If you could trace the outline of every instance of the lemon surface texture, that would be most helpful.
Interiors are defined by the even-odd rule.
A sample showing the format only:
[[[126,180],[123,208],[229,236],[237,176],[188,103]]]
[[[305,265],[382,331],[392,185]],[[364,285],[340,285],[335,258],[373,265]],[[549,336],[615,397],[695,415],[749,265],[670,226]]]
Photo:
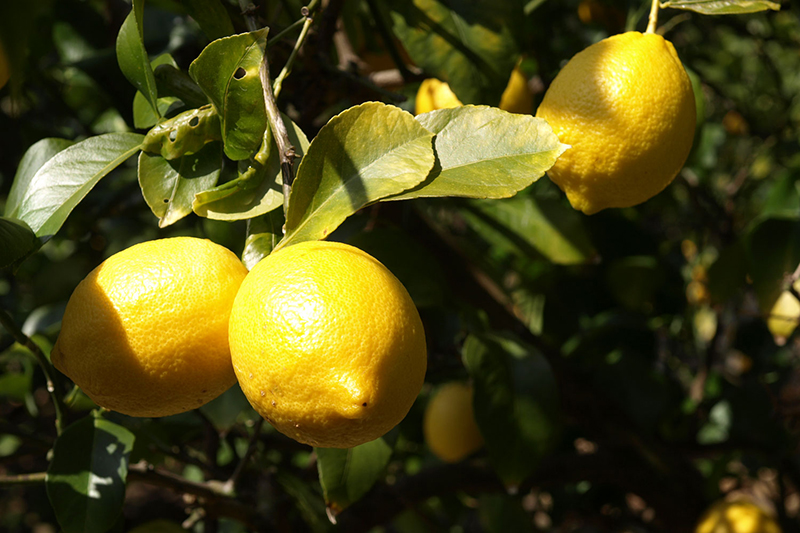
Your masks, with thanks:
[[[460,107],[462,103],[451,89],[448,83],[434,78],[430,78],[423,81],[420,86],[417,93],[415,103],[415,110],[416,114],[421,114],[440,109]]]
[[[473,402],[473,390],[468,384],[456,382],[443,385],[431,399],[426,407],[423,423],[425,441],[433,453],[443,461],[452,463],[460,461],[481,448],[484,442],[474,417]]]
[[[644,202],[664,189],[680,171],[691,149],[694,134],[696,110],[691,83],[672,44],[659,35],[629,32],[610,37],[587,48],[573,57],[559,73],[547,91],[535,116],[546,119],[562,142],[571,146],[557,161],[547,174],[566,194],[573,207],[589,215],[609,207],[628,207]]]
[[[700,519],[694,533],[781,533],[781,529],[775,519],[754,503],[746,498],[732,501],[720,501],[711,506]]]
[[[215,398],[235,383],[236,378],[231,364],[227,334],[228,320],[235,296],[248,271],[231,251],[208,240],[189,237],[177,237],[146,242],[135,245],[110,257],[88,275],[75,289],[66,307],[60,334],[52,353],[52,363],[83,389],[86,394],[100,406],[132,416],[157,417],[181,413],[198,407]]]
[[[230,341],[232,360],[241,388],[256,411],[281,432],[303,443],[321,447],[348,448],[381,437],[404,418],[422,387],[427,363],[425,337],[420,317],[407,291],[388,269],[368,254],[351,246],[335,242],[311,241],[291,246],[272,253],[254,267],[244,281],[234,303],[230,323]]]

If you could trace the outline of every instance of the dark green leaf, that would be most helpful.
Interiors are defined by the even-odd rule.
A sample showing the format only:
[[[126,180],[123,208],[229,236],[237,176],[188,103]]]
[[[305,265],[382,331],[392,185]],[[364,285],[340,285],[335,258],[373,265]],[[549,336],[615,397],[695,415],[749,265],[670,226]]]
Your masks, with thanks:
[[[11,218],[0,217],[0,268],[6,268],[29,254],[38,248],[39,242],[36,236],[27,224],[23,221]]]
[[[723,249],[715,261],[708,269],[708,288],[713,301],[719,303],[724,303],[738,292],[743,290],[746,284],[746,277],[748,272],[747,259],[744,247],[739,240],[737,242]]]
[[[88,193],[99,180],[139,150],[144,136],[132,133],[110,133],[89,138],[71,146],[60,152],[45,163],[30,180],[21,195],[20,206],[15,211],[16,217],[26,222],[38,237],[49,237],[56,233],[72,210]]]
[[[558,409],[558,396],[555,380],[549,365],[543,356],[529,347],[509,338],[471,335],[465,342],[463,349],[463,360],[474,382],[473,404],[477,421],[485,440],[487,450],[494,468],[507,485],[515,487],[534,470],[541,460],[551,449],[558,435],[557,413]]]
[[[166,159],[171,160],[200,151],[206,144],[220,139],[220,129],[219,116],[213,106],[208,105],[200,108],[188,110],[171,119],[160,122],[147,133],[142,144],[142,150],[151,153],[158,153]]]
[[[138,178],[145,200],[152,211],[159,219],[159,227],[169,226],[192,212],[192,203],[196,194],[214,186],[218,180],[222,163],[221,147],[219,143],[210,143],[196,153],[171,160],[165,159],[159,155],[141,152],[139,157]]]
[[[515,38],[514,24],[520,23],[524,19],[521,2],[499,2],[492,0],[394,0],[389,3],[395,32],[414,62],[427,73],[448,83],[459,98],[464,104],[479,103],[497,105],[519,56],[519,51]]]
[[[242,263],[250,270],[262,259],[268,255],[275,247],[282,237],[283,233],[282,229],[284,221],[282,210],[276,209],[262,216],[248,220],[247,233],[247,237],[244,250],[242,254]]]
[[[187,73],[169,64],[164,64],[154,67],[154,74],[158,88],[158,92],[161,97],[173,96],[184,102],[188,107],[192,108],[201,107],[209,103],[209,99],[203,91]]]
[[[457,108],[439,110],[417,116],[417,120],[427,129],[436,135],[433,143],[438,163],[425,181],[415,188],[392,197],[391,200],[410,199],[420,197],[455,196],[478,198],[507,198],[538,180],[568,147],[559,142],[552,129],[545,121],[532,116],[509,113],[500,109],[483,106],[465,106]]]
[[[147,99],[141,92],[137,91],[133,103],[133,112],[134,126],[138,129],[145,129],[154,126],[162,116],[166,116],[177,108],[183,106],[183,102],[175,96],[158,97],[157,102],[159,114],[156,114]],[[154,69],[161,65],[168,65],[174,68],[178,67],[170,54],[163,54],[151,62],[151,67]]]
[[[219,39],[209,44],[190,65],[189,73],[210,99],[217,110],[221,121],[225,154],[230,158],[237,161],[249,158],[260,146],[266,127],[266,117],[259,71],[265,49],[268,28],[252,32]]]
[[[194,212],[201,216],[218,220],[239,220],[252,218],[271,211],[283,205],[282,175],[277,147],[269,134],[270,148],[262,146],[256,158],[239,163],[239,177],[218,187],[198,194],[193,205]],[[289,139],[298,157],[295,161],[295,170],[297,170],[302,157],[310,144],[301,129],[287,117],[282,117],[287,128]]]
[[[147,99],[155,113],[158,113],[157,98],[157,89],[150,61],[143,43],[143,14],[144,0],[133,0],[132,7],[118,34],[116,45],[117,60],[121,71],[131,84]]]
[[[186,9],[188,13],[199,25],[208,38],[212,40],[232,34],[234,29],[228,13],[220,0],[182,0],[182,4]]]
[[[330,511],[335,515],[359,499],[366,493],[383,474],[393,451],[381,437],[370,442],[348,449],[315,448],[320,482],[322,486],[326,503]]]
[[[82,419],[68,427],[56,441],[53,451],[53,457],[47,472],[46,481],[47,493],[60,526],[67,533],[105,533],[113,526],[120,514],[125,496],[125,487],[130,453],[134,442],[134,435],[123,427],[104,419],[97,414]]]
[[[232,428],[242,414],[251,413],[255,414],[243,393],[237,383],[217,398],[199,408],[202,413],[209,419],[220,432],[227,432]]]
[[[584,218],[578,212],[555,199],[519,195],[515,197],[498,201],[476,201],[469,204],[480,220],[475,221],[473,217],[467,217],[468,221],[488,224],[498,231],[502,232],[513,241],[524,243],[521,249],[532,248],[553,263],[566,265],[585,263],[596,255],[583,222]]]
[[[750,276],[762,311],[769,312],[783,290],[787,275],[791,275],[800,265],[800,219],[769,218],[756,225],[747,236],[746,247]]]
[[[290,243],[321,239],[327,236],[349,216],[368,204],[408,189],[423,181],[434,165],[434,155],[432,147],[433,134],[421,126],[410,114],[395,107],[376,102],[369,102],[351,108],[331,119],[315,137],[300,165],[292,190],[286,225],[286,236],[279,247]]]
[[[55,138],[45,138],[32,145],[25,153],[19,164],[14,180],[5,205],[5,216],[19,219],[19,207],[32,179],[41,167],[55,155],[74,143],[70,140]]]
[[[665,8],[672,8],[692,11],[703,14],[708,15],[746,14],[769,10],[780,11],[780,3],[763,0],[683,0],[669,1],[669,0],[661,5]]]

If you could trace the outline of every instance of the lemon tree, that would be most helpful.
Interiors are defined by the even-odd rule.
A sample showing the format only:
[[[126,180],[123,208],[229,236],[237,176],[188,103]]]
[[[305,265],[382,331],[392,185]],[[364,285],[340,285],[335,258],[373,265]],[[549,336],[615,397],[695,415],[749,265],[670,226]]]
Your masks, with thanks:
[[[435,0],[98,2],[0,2],[0,400],[0,530],[81,532],[132,531],[533,531],[601,529],[612,531],[790,531],[797,520],[797,326],[800,249],[798,15],[788,4],[759,0],[508,2]]]

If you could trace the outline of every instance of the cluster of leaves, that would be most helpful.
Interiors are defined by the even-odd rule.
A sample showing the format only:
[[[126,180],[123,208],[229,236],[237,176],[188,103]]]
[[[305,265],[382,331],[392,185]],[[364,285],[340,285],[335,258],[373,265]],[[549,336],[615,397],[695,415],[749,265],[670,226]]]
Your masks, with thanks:
[[[607,33],[606,19],[580,24],[574,2],[330,1],[328,15],[343,22],[341,31],[322,14],[278,101],[297,155],[296,175],[284,220],[281,167],[266,115],[259,72],[265,54],[276,65],[293,46],[262,31],[246,32],[236,5],[207,0],[117,6],[117,23],[99,20],[116,38],[104,47],[92,41],[81,20],[97,20],[101,4],[74,1],[50,19],[59,60],[32,47],[31,81],[16,88],[17,111],[0,102],[0,132],[20,131],[12,161],[2,161],[4,211],[0,231],[6,277],[0,283],[0,302],[31,342],[0,336],[0,484],[21,483],[0,500],[1,526],[15,532],[36,523],[57,523],[65,532],[173,528],[192,510],[185,527],[199,530],[358,531],[440,531],[454,525],[473,531],[533,531],[571,524],[583,530],[679,531],[689,529],[707,503],[733,489],[771,495],[786,532],[792,529],[792,499],[800,486],[797,450],[797,341],[777,346],[765,325],[766,314],[800,261],[800,163],[795,154],[800,120],[797,47],[800,19],[793,11],[744,18],[662,17],[694,80],[699,109],[695,150],[675,185],[642,206],[585,217],[572,210],[553,184],[538,179],[564,149],[540,121],[495,110],[509,73],[524,51],[534,54],[522,63],[536,86],[553,78],[561,61]],[[383,261],[408,288],[424,319],[430,354],[428,384],[405,421],[383,438],[350,450],[312,449],[292,442],[262,423],[236,387],[194,413],[144,421],[98,411],[77,388],[60,395],[68,380],[56,375],[55,389],[73,423],[56,436],[51,423],[55,415],[34,355],[49,353],[69,291],[100,260],[136,241],[177,234],[202,235],[231,247],[249,267],[277,246],[326,237],[348,241]],[[423,407],[438,383],[467,378],[474,384],[476,418],[486,440],[485,450],[459,465],[443,465],[426,449],[421,432]],[[480,105],[411,116],[401,94],[413,95],[419,80],[411,73],[396,93],[370,84],[368,59],[377,52],[400,61],[389,66],[446,79],[463,102]],[[267,24],[273,36],[297,25],[301,3],[288,1]],[[723,12],[769,2],[674,2],[674,7]],[[363,64],[352,72],[334,66],[347,50],[330,46],[347,39]],[[603,7],[635,15],[645,3],[608,0]],[[100,80],[111,70],[122,73],[106,93]],[[68,87],[63,99],[47,90],[55,81]],[[41,24],[46,8],[20,18]],[[121,79],[137,90],[114,91]]]

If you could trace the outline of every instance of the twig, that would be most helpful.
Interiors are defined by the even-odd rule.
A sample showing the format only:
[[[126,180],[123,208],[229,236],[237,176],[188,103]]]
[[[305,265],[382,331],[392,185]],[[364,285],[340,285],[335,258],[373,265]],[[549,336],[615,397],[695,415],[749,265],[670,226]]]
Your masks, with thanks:
[[[223,489],[229,494],[234,494],[236,485],[245,467],[256,450],[258,439],[265,419],[259,417],[255,424],[246,452],[242,457],[233,473],[223,486]]]
[[[257,7],[251,2],[247,0],[239,0],[239,5],[243,16],[244,16],[248,31],[252,32],[258,30],[258,25],[257,20],[255,15]]]
[[[658,20],[659,0],[652,0],[651,8],[649,16],[648,25],[645,33],[651,34],[655,32]]]
[[[304,24],[307,19],[306,17],[302,17],[286,28],[273,37],[268,40],[266,45],[267,49],[268,49],[278,42],[289,33],[298,27]]]
[[[24,485],[39,484],[44,482],[46,477],[46,472],[37,472],[37,473],[13,475],[0,476],[0,487],[4,487],[18,485]]]
[[[304,43],[311,25],[313,24],[313,15],[320,0],[312,0],[307,7],[303,8],[302,13],[305,18],[301,32],[287,61],[280,73],[276,78],[272,89],[274,92],[274,98],[276,99],[280,96],[283,82],[290,72],[298,52]]]
[[[65,422],[65,410],[62,402],[63,392],[57,380],[54,379],[54,369],[39,346],[26,335],[18,327],[10,315],[4,310],[0,309],[0,322],[18,343],[24,346],[32,352],[37,360],[45,376],[47,389],[54,404],[56,420],[55,421],[56,430],[58,435],[62,433]]]

